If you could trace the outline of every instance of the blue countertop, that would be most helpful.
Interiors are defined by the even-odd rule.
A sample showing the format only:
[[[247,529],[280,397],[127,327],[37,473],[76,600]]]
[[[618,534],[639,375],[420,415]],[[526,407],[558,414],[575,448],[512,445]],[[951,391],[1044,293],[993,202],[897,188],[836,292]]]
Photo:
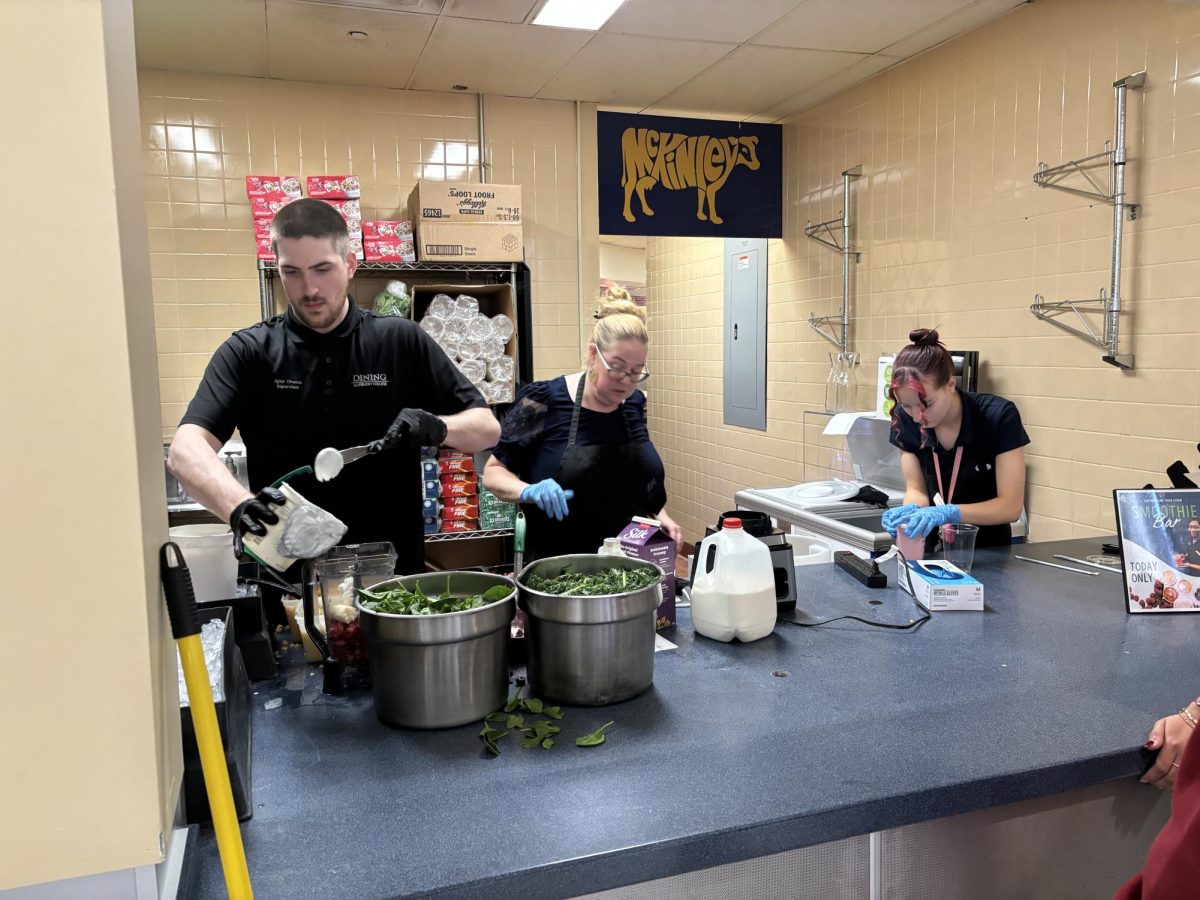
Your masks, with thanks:
[[[606,708],[567,708],[560,742],[551,750],[522,750],[510,735],[499,758],[485,756],[476,725],[434,733],[394,730],[377,721],[369,693],[324,697],[315,667],[297,667],[258,687],[254,700],[254,818],[242,826],[251,875],[258,897],[571,896],[1141,774],[1151,758],[1140,748],[1154,719],[1179,708],[1200,689],[1200,616],[1126,615],[1120,575],[1085,576],[1014,560],[1005,549],[977,551],[973,574],[985,584],[986,611],[938,613],[914,631],[887,631],[847,620],[810,629],[780,622],[771,636],[753,644],[724,644],[695,637],[683,610],[679,627],[665,633],[679,649],[657,653],[654,688],[639,698]],[[906,622],[920,610],[898,589],[870,590],[828,564],[801,570],[799,607],[822,618],[843,613]],[[192,898],[225,896],[212,830],[201,829],[187,888]],[[1049,560],[1056,551],[1077,556],[1101,552],[1099,540],[1024,545],[1016,552]],[[614,720],[605,745],[579,749],[572,738]]]

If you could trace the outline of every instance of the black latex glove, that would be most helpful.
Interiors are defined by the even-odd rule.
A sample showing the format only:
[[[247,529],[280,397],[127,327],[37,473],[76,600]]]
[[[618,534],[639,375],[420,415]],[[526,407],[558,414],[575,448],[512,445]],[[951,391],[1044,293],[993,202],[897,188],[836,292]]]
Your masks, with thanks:
[[[241,559],[244,550],[243,535],[248,532],[259,536],[266,535],[266,526],[278,523],[279,519],[278,514],[271,509],[271,505],[284,505],[287,501],[286,496],[275,487],[265,487],[253,496],[241,502],[234,510],[230,518],[230,524],[233,534],[235,554]]]
[[[377,440],[370,445],[373,453],[379,450],[407,446],[437,446],[442,444],[447,434],[447,426],[439,417],[422,409],[406,408],[400,412],[382,439]]]

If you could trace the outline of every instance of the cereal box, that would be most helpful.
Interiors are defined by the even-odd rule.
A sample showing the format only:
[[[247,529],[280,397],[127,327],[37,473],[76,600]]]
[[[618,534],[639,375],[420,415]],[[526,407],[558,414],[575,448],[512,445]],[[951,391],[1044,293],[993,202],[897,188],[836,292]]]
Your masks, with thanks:
[[[262,198],[281,200],[289,200],[301,198],[301,183],[298,176],[249,175],[245,177],[247,199]]]
[[[354,175],[322,175],[307,177],[308,197],[322,199],[356,199],[361,197],[359,178]]]

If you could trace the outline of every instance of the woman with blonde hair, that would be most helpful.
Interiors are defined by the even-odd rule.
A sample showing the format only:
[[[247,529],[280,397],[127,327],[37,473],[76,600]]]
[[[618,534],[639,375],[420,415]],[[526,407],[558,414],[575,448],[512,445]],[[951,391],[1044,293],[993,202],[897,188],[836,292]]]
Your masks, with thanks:
[[[645,310],[627,300],[602,301],[586,352],[585,371],[527,384],[502,422],[502,436],[483,472],[483,484],[503,501],[525,503],[528,522],[526,552],[528,560],[571,553],[594,553],[607,537],[615,537],[634,515],[655,518],[678,543],[681,539],[679,526],[667,515],[663,464],[648,435],[645,395],[636,387],[650,376],[646,363],[649,336],[645,324]]]

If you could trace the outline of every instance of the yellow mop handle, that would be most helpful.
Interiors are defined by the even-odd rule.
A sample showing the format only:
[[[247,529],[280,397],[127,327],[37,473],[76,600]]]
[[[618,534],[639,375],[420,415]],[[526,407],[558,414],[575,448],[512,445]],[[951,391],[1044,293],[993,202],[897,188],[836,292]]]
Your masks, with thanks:
[[[179,638],[178,643],[191,709],[191,713],[214,827],[228,893],[231,900],[249,900],[253,895],[224,753],[201,642],[198,634]]]
[[[169,541],[160,548],[160,574],[173,635],[177,642],[189,698],[192,719],[208,798],[228,894],[232,900],[251,900],[253,895],[224,753],[201,642],[190,573],[180,549]]]

